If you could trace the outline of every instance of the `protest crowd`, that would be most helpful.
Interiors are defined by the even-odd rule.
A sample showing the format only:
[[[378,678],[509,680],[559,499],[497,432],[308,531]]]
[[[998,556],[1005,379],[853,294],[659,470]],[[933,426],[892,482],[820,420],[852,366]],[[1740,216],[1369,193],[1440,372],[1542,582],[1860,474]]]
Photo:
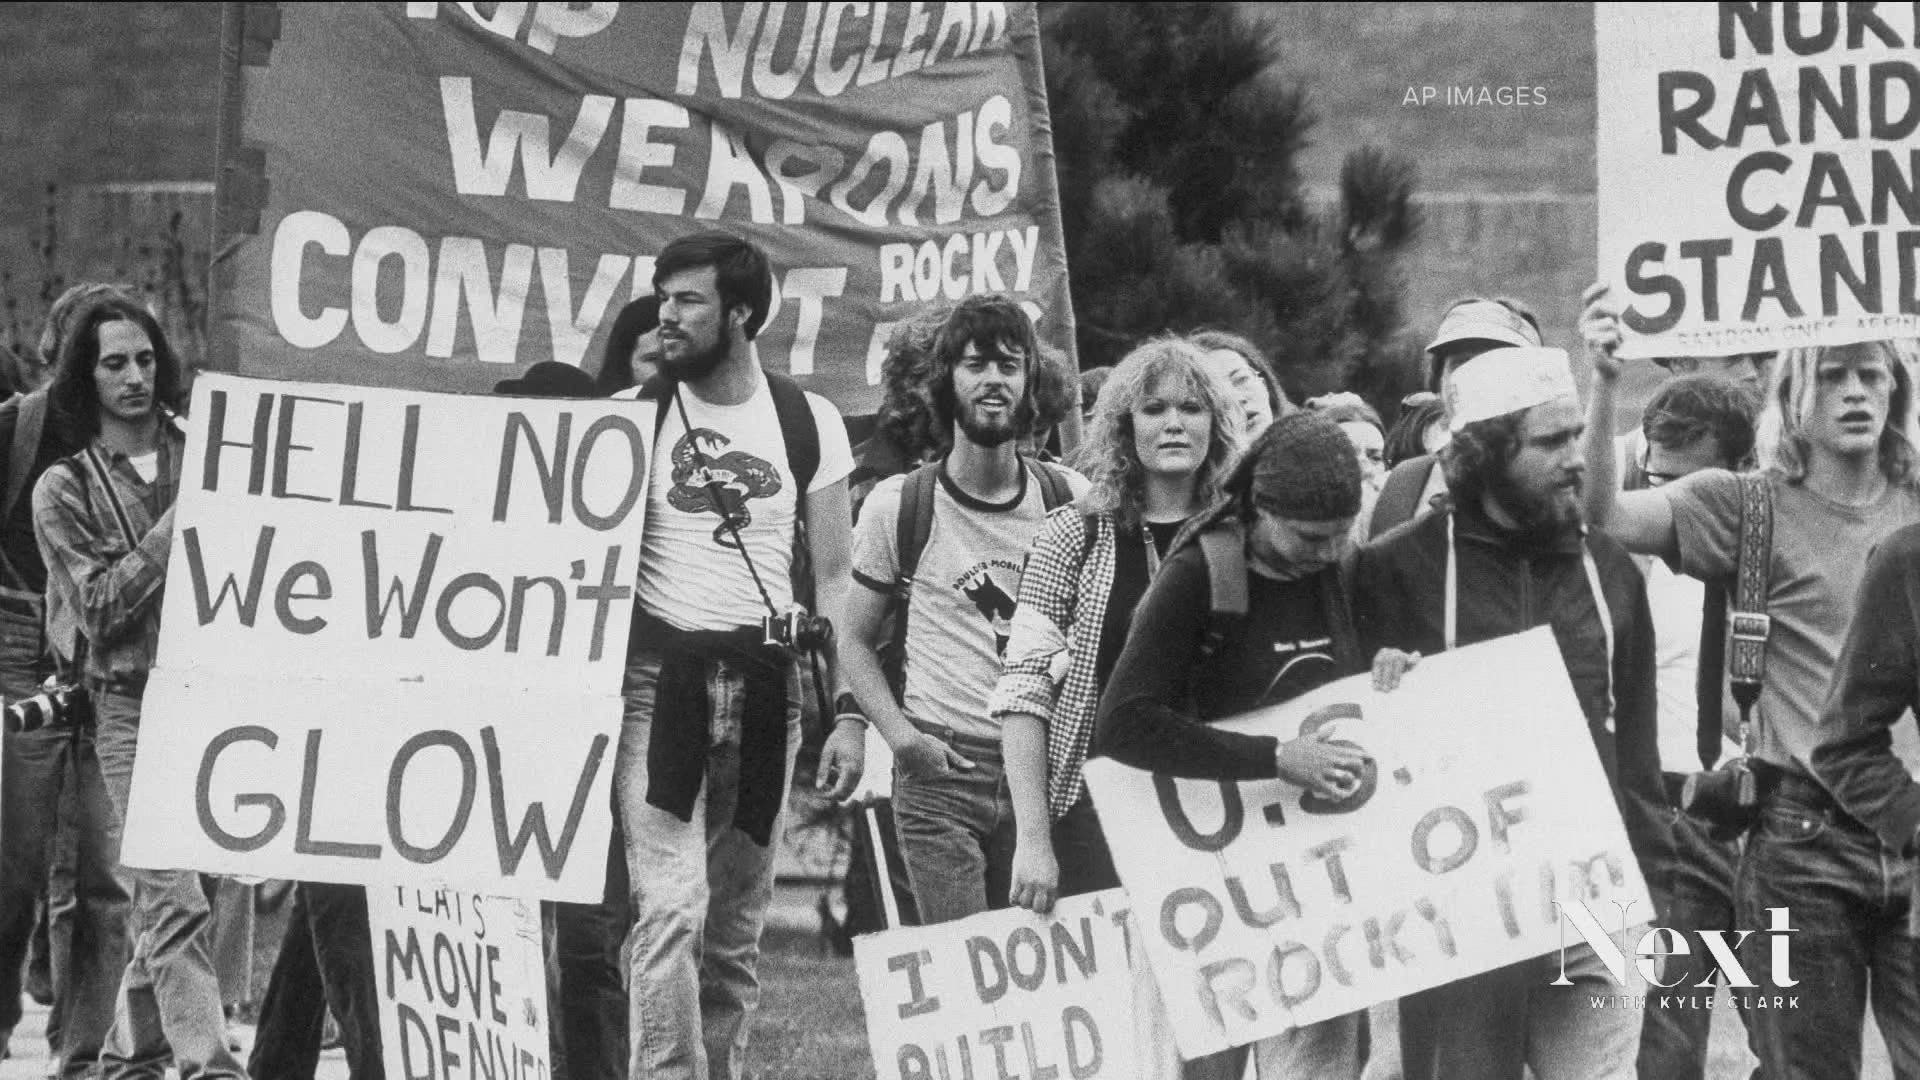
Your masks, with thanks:
[[[1122,884],[1081,768],[1098,756],[1177,778],[1282,780],[1328,801],[1354,795],[1370,755],[1331,726],[1284,741],[1210,724],[1368,670],[1383,691],[1412,676],[1421,657],[1537,626],[1552,627],[1616,806],[1665,926],[1691,931],[1765,929],[1770,907],[1794,912],[1806,1009],[1741,1011],[1765,1076],[1836,1076],[1854,1062],[1869,1001],[1902,1074],[1920,1066],[1920,985],[1912,928],[1919,789],[1889,749],[1888,732],[1920,694],[1913,574],[1920,538],[1911,339],[1677,362],[1630,435],[1615,441],[1618,317],[1604,288],[1588,293],[1581,324],[1592,372],[1584,407],[1566,353],[1541,346],[1535,316],[1507,300],[1465,299],[1447,312],[1427,349],[1439,413],[1413,406],[1393,433],[1353,396],[1294,404],[1253,345],[1223,330],[1149,338],[1105,374],[1067,464],[1046,449],[1072,387],[1015,302],[976,295],[901,327],[884,366],[887,408],[859,467],[833,407],[758,364],[748,349],[768,306],[769,267],[757,248],[722,232],[673,242],[655,266],[655,295],[627,306],[597,373],[546,363],[498,387],[503,395],[638,398],[658,419],[613,790],[618,810],[604,903],[547,907],[554,1073],[573,1076],[740,1077],[758,996],[755,969],[785,797],[813,694],[838,693],[817,736],[817,786],[840,799],[859,785],[869,724],[892,753],[889,857],[910,883],[907,911],[928,926],[1015,905],[1046,913],[1061,899]],[[199,875],[116,863],[182,463],[180,362],[154,318],[122,289],[89,283],[63,295],[41,343],[51,380],[0,405],[9,464],[5,527],[6,863],[0,966],[10,1027],[25,974],[56,1004],[49,1036],[58,1075],[311,1076],[329,1011],[355,1078],[385,1075],[365,893],[351,885],[302,883],[248,1062],[232,1052],[209,951],[212,914]],[[1360,1077],[1370,1052],[1396,1054],[1405,1076],[1702,1076],[1709,1010],[1588,1008],[1583,995],[1609,983],[1590,946],[1563,962],[1539,957],[1401,999],[1397,1049],[1369,1039],[1364,1011],[1304,1026],[1254,1045],[1264,1076]],[[1731,619],[1766,616],[1767,669],[1754,687],[1722,646]],[[1182,1077],[1240,1077],[1250,1049],[1185,1061]],[[1690,957],[1674,997],[1712,997],[1714,959]],[[1748,564],[1753,499],[1771,507],[1766,568]],[[762,624],[797,609],[830,621],[830,637],[802,619]]]
[[[1706,1077],[1711,1031],[1736,1026],[1767,1080],[1860,1077],[1869,1015],[1897,1077],[1920,1077],[1920,784],[1894,746],[1920,699],[1920,337],[1659,357],[1663,377],[1637,417],[1620,407],[1633,300],[1603,283],[1565,301],[1578,322],[1556,327],[1513,299],[1467,296],[1419,331],[1426,387],[1392,406],[1347,390],[1296,401],[1246,327],[1169,328],[1135,341],[1115,365],[1076,373],[1015,288],[923,294],[872,364],[882,404],[857,446],[836,403],[767,363],[754,344],[795,281],[746,230],[682,224],[587,362],[539,361],[493,387],[501,401],[592,402],[617,422],[580,424],[573,480],[631,428],[636,483],[616,512],[552,486],[547,499],[610,536],[636,503],[643,523],[602,579],[514,578],[506,650],[520,649],[523,593],[631,606],[617,657],[620,717],[601,788],[582,780],[562,851],[591,789],[611,818],[599,901],[542,900],[531,912],[541,991],[503,1006],[496,932],[472,956],[411,944],[380,913],[394,889],[336,879],[277,883],[292,911],[245,1051],[217,969],[223,905],[216,875],[121,859],[123,837],[196,825],[138,820],[142,802],[197,782],[134,765],[183,691],[163,679],[162,604],[198,604],[203,627],[233,603],[305,635],[332,589],[317,562],[237,601],[199,576],[203,536],[174,521],[194,485],[287,489],[292,401],[253,414],[194,386],[182,354],[133,290],[105,281],[67,287],[0,412],[0,695],[7,707],[0,824],[0,1057],[21,1056],[23,997],[46,1005],[49,1077],[311,1080],[325,1044],[338,1045],[354,1079],[741,1080],[761,1009],[760,951],[797,775],[857,821],[848,902],[869,932],[1022,919],[1010,936],[967,938],[973,983],[987,997],[1047,981],[1020,966],[1094,953],[1055,913],[1093,895],[1131,898],[1124,1016],[1068,1008],[1054,1064],[1011,1024],[880,1054],[883,1078],[957,1080],[1107,1076],[1127,1030],[1131,1077],[1484,1080]],[[1415,830],[1405,911],[1340,925],[1316,944],[1208,963],[1186,1005],[1210,1018],[1198,1035],[1142,940],[1200,956],[1225,924],[1264,931],[1366,889],[1346,838],[1213,893],[1182,877],[1146,903],[1145,835],[1107,794],[1132,769],[1186,848],[1212,858],[1254,827],[1337,819],[1413,778],[1387,727],[1321,707],[1282,737],[1240,723],[1353,678],[1369,704],[1412,700],[1450,654],[1527,636],[1550,656],[1546,672],[1488,672],[1487,685],[1544,675],[1559,695],[1565,792],[1500,788]],[[1555,813],[1593,819],[1625,840],[1579,868],[1589,896],[1648,896],[1652,910],[1602,912],[1600,931],[1335,1011],[1307,1011],[1391,966],[1450,961],[1475,932],[1421,889]],[[287,842],[303,855],[373,859],[312,824],[319,731],[300,747],[268,717],[220,736],[304,762],[304,784],[234,800],[269,824],[249,838],[197,777],[203,831],[230,852]],[[475,740],[409,741],[400,754],[450,753],[468,770],[457,822],[480,800],[508,847],[499,750],[490,727]],[[1512,872],[1491,881],[1485,919],[1512,939],[1566,929],[1552,902],[1572,888],[1543,869],[1539,905]],[[544,1065],[486,1051],[487,980],[496,1023],[544,1011]],[[930,955],[906,947],[886,961],[906,993],[891,1024],[938,1011]],[[475,1023],[431,1022],[395,1019],[395,985],[417,976]],[[423,845],[394,793],[384,807],[393,850],[423,867],[457,844]],[[406,449],[388,509],[453,514],[412,483]],[[456,632],[445,596],[423,621],[473,655],[496,641]],[[1491,734],[1522,751],[1549,738],[1545,720]],[[514,853],[550,854],[547,820]],[[1241,799],[1255,784],[1286,792],[1284,806]],[[1220,811],[1179,810],[1200,789]],[[355,499],[351,456],[338,502]]]

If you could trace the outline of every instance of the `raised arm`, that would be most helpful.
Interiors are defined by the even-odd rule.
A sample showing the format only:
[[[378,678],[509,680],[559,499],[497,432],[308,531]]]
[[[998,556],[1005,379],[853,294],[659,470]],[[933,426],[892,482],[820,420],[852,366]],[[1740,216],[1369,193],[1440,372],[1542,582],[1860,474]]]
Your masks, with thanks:
[[[1621,338],[1617,310],[1604,285],[1593,285],[1586,291],[1580,325],[1592,371],[1583,450],[1587,468],[1585,507],[1588,524],[1610,534],[1632,552],[1672,559],[1678,553],[1673,514],[1667,494],[1659,490],[1620,492],[1613,441],[1617,385],[1623,364],[1615,354]]]

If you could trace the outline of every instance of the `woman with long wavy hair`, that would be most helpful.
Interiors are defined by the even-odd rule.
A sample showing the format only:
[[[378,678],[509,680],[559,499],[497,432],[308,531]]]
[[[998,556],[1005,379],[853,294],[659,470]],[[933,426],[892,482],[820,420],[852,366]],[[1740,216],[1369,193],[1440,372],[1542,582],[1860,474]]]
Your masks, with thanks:
[[[1115,369],[1099,396],[1075,464],[1092,486],[1079,500],[1050,514],[1030,552],[991,713],[1003,726],[1003,751],[1018,831],[1011,889],[1011,902],[1045,913],[1056,898],[1117,886],[1118,879],[1079,771],[1088,753],[1098,700],[1125,640],[1130,618],[1156,567],[1183,523],[1214,500],[1239,446],[1238,407],[1207,374],[1198,349],[1184,340],[1163,336],[1136,347]]]

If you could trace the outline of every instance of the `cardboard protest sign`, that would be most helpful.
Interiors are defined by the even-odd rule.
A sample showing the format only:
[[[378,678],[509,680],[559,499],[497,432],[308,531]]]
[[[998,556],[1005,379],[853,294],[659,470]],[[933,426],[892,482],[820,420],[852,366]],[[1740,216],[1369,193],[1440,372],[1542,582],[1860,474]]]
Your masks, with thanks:
[[[132,865],[366,884],[414,878],[507,894],[581,900],[599,897],[610,825],[608,794],[621,715],[620,688],[644,510],[651,407],[630,402],[492,398],[207,376],[197,383],[176,508],[160,646],[147,692],[123,856]]]
[[[1616,900],[1634,902],[1634,922],[1652,917],[1647,893],[1551,632],[1544,628],[1427,658],[1395,694],[1376,694],[1365,675],[1342,680],[1279,707],[1250,714],[1230,726],[1286,739],[1331,724],[1374,756],[1358,793],[1333,804],[1283,782],[1186,781],[1142,772],[1106,759],[1090,760],[1085,773],[1184,1057],[1211,1053],[1554,950],[1562,943],[1557,903],[1583,903],[1608,930],[1621,930]]]
[[[1597,6],[1599,272],[1623,304],[1624,356],[1717,355],[1920,334],[1920,18],[1913,5],[1604,3]]]
[[[756,342],[762,360],[854,412],[870,412],[890,326],[926,303],[1002,291],[1030,303],[1042,339],[1071,358],[1073,338],[1036,19],[1033,4],[504,3],[492,5],[417,3],[229,6],[218,205],[215,367],[275,377],[434,389],[481,389],[541,359],[594,368],[619,308],[650,290],[654,257],[671,238],[720,227],[760,243],[775,267],[775,308]]]
[[[1047,918],[1019,909],[990,912],[957,922],[871,934],[855,939],[855,960],[876,1072],[880,1080],[948,1080],[970,1076],[1051,1076],[1083,1080],[1135,1077],[1134,1004],[1128,954],[1126,897],[1117,890],[1062,899]]]
[[[551,1075],[548,1004],[538,904],[529,901],[401,887],[369,888],[368,906],[385,1072],[397,1078],[481,1076],[541,1080]]]

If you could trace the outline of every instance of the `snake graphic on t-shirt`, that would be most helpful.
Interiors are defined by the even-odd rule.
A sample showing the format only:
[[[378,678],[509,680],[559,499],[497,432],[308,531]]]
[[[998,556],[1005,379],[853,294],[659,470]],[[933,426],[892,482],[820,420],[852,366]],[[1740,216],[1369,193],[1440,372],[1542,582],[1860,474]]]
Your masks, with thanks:
[[[736,547],[727,516],[742,530],[751,524],[752,516],[748,503],[755,498],[765,499],[781,491],[783,482],[778,469],[766,460],[740,450],[726,451],[730,438],[709,428],[696,428],[677,439],[671,453],[673,486],[666,497],[673,508],[689,514],[716,513],[721,519],[713,534],[713,541],[721,547]],[[708,483],[718,482],[724,506],[716,507]]]

